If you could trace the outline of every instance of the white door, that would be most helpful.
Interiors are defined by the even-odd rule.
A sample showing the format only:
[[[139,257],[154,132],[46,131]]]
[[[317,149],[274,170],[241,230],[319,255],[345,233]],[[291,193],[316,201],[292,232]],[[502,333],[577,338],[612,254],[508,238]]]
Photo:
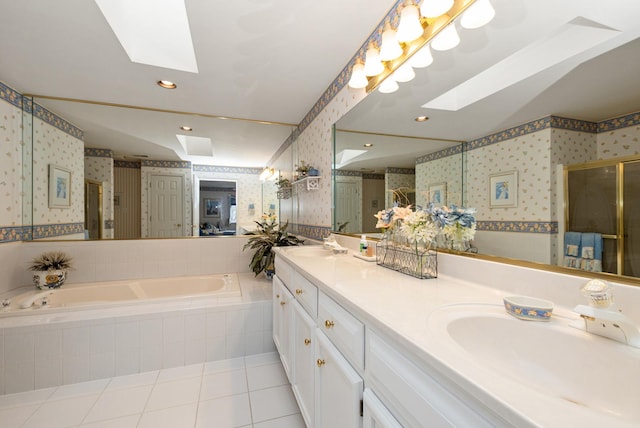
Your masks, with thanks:
[[[154,175],[150,176],[149,209],[150,237],[173,237],[184,236],[183,230],[184,222],[184,179],[182,176],[160,175]]]
[[[273,338],[285,371],[291,383],[295,382],[294,381],[292,370],[291,359],[292,355],[291,346],[292,335],[293,331],[292,306],[294,300],[293,296],[287,289],[281,280],[276,275],[273,280]]]
[[[302,415],[307,426],[311,428],[314,424],[314,405],[315,393],[314,366],[316,362],[314,349],[315,343],[315,323],[298,302],[293,303],[294,312],[294,336],[292,349],[294,353],[293,363],[294,373],[294,382],[292,386],[293,391],[297,399]]]
[[[336,221],[336,229],[340,232],[348,233],[362,231],[360,222],[361,214],[361,201],[358,184],[353,182],[342,182],[336,181],[335,185],[336,197],[335,205],[336,209],[335,217]]]
[[[315,369],[316,395],[316,428],[334,428],[338,427],[353,428],[362,427],[361,404],[363,393],[363,381],[358,374],[323,333],[316,329],[316,365]]]
[[[364,392],[363,416],[364,420],[363,428],[402,428],[401,424],[397,421],[384,405],[373,392],[367,388]]]

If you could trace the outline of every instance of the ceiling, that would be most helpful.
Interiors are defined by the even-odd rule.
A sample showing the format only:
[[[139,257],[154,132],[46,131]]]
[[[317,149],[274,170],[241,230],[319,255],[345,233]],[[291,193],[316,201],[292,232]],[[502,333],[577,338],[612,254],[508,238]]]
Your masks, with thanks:
[[[248,120],[227,120],[182,115],[156,114],[134,109],[123,109],[40,99],[41,104],[85,130],[85,142],[88,147],[113,148],[117,153],[130,155],[143,153],[154,159],[176,160],[180,159],[225,166],[264,166],[344,67],[393,5],[396,0],[334,0],[312,1],[288,0],[185,0],[186,7],[199,73],[192,73],[145,65],[131,62],[95,2],[91,0],[33,0],[19,1],[3,0],[0,11],[0,80],[22,93],[86,100]],[[213,138],[215,157],[211,160],[178,156],[180,149],[176,136],[181,125],[193,126],[192,135]],[[160,79],[172,80],[179,85],[176,90],[163,90],[155,84]],[[278,122],[286,125],[265,125],[255,121]]]
[[[120,157],[131,158],[140,153],[161,160],[187,160],[204,165],[263,167],[357,51],[395,2],[391,0],[312,1],[280,0],[250,0],[235,2],[216,0],[185,0],[199,73],[191,73],[132,63],[93,0],[39,0],[17,1],[3,0],[0,22],[0,79],[19,92],[102,103],[98,105],[38,98],[38,102],[85,130],[86,147],[110,148]],[[340,129],[425,137],[437,140],[470,140],[550,114],[597,121],[637,110],[640,105],[640,85],[632,84],[640,73],[640,48],[636,40],[640,34],[640,6],[636,0],[491,0],[497,12],[495,20],[479,30],[460,30],[461,44],[451,51],[434,52],[434,64],[418,71],[415,79],[393,94],[372,93],[339,123]],[[510,58],[518,73],[502,68],[499,73],[469,85],[488,90],[484,97],[454,111],[420,107]],[[176,137],[182,124],[194,127],[190,135],[212,138],[214,158],[186,156]],[[563,44],[557,39],[568,27],[584,29],[568,45],[591,42],[570,55],[557,48]],[[546,55],[527,55],[541,61],[523,62],[523,53],[543,43],[548,43],[544,53],[559,53],[559,61],[543,64]],[[177,82],[177,90],[163,90],[154,83],[162,78]],[[424,143],[423,153],[452,143]],[[431,120],[415,123],[412,118],[425,113]],[[146,109],[115,107],[111,104],[142,107]],[[609,58],[600,55],[618,47]],[[463,99],[461,89],[454,97]],[[394,144],[388,149],[398,152]]]

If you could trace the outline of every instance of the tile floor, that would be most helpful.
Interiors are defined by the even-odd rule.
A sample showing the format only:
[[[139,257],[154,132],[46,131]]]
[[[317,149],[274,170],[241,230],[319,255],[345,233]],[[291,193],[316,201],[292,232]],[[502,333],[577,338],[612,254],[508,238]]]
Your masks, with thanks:
[[[0,396],[0,428],[187,428],[230,428],[235,427],[258,428],[305,428],[289,384],[277,354],[265,354],[117,377],[21,393]]]

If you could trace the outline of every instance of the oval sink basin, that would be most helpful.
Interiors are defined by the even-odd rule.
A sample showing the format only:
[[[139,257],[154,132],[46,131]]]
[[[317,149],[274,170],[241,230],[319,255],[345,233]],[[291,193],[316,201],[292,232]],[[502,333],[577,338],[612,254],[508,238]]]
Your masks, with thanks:
[[[467,357],[470,364],[508,378],[522,386],[533,388],[545,394],[628,421],[640,423],[640,407],[637,402],[640,395],[640,350],[568,326],[569,319],[554,315],[550,321],[545,323],[519,320],[507,314],[501,305],[454,305],[436,311],[428,318],[429,327],[443,337],[444,345]]]

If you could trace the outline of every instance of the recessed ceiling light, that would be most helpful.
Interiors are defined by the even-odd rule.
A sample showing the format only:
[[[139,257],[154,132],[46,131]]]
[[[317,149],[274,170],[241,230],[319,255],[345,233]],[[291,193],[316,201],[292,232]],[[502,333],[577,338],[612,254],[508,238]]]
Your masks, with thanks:
[[[192,127],[186,126],[181,126],[180,129],[184,131],[192,131],[193,129]]]
[[[430,117],[424,116],[419,116],[414,119],[414,120],[418,122],[424,122],[430,119],[428,118]]]
[[[371,143],[368,143],[364,144],[364,147],[371,147],[374,145]]]
[[[174,82],[167,80],[160,80],[156,83],[161,87],[167,89],[173,89],[177,88],[177,86]]]

